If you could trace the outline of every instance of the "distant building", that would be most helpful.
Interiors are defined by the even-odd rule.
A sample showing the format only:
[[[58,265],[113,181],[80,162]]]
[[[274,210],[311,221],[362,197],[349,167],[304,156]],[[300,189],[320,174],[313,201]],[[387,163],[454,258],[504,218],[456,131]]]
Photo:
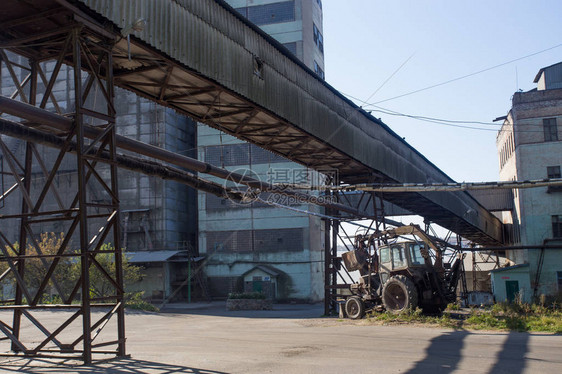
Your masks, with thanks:
[[[503,125],[497,136],[496,142],[499,156],[500,180],[509,181],[515,180],[520,181],[561,177],[562,159],[562,63],[540,69],[534,81],[538,87],[528,92],[515,92],[512,101],[512,108],[504,119]],[[514,206],[511,212],[503,212],[502,218],[505,224],[512,224],[511,237],[511,244],[525,246],[562,245],[562,189],[553,187],[513,190]],[[527,301],[540,294],[551,295],[559,295],[562,291],[562,249],[526,249],[507,251],[507,257],[515,267],[492,272],[493,291],[498,299],[513,299],[517,294]]]
[[[262,202],[239,204],[199,191],[199,253],[207,257],[206,271],[212,297],[226,297],[229,292],[246,290],[267,291],[268,295],[276,299],[295,299],[317,301],[322,299],[324,293],[323,224],[320,218],[273,207]],[[322,32],[322,8],[320,0],[296,0],[290,1],[268,0],[226,0],[236,11],[274,38],[286,48],[286,53],[294,55],[322,79],[324,78],[323,37]],[[199,159],[227,169],[272,182],[283,183],[309,183],[319,179],[319,175],[315,172],[272,153],[199,123],[197,134]],[[295,204],[295,209],[319,211],[319,207]]]

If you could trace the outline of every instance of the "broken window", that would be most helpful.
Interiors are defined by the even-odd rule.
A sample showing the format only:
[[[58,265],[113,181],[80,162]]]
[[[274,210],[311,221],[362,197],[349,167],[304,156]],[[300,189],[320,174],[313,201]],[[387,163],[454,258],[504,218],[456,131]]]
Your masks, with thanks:
[[[254,55],[253,63],[253,67],[254,73],[258,78],[263,79],[263,66],[264,66],[263,62],[259,57],[255,56]]]

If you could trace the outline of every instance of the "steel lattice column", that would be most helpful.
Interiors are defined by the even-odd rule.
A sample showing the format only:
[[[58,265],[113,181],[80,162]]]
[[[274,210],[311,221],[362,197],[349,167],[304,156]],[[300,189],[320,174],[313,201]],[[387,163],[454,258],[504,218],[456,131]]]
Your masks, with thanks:
[[[20,199],[21,213],[0,215],[0,223],[16,222],[16,225],[0,225],[0,261],[6,269],[0,276],[0,282],[12,282],[15,286],[14,300],[1,300],[0,309],[13,310],[13,324],[0,321],[0,330],[11,344],[11,351],[30,357],[47,357],[78,358],[90,364],[95,354],[125,356],[124,302],[122,258],[120,241],[115,120],[112,48],[115,39],[101,28],[78,25],[70,30],[53,30],[46,40],[45,34],[23,40],[10,46],[11,55],[0,48],[0,58],[13,79],[16,90],[11,97],[43,109],[49,106],[63,115],[52,89],[59,80],[59,73],[64,64],[71,67],[73,78],[71,88],[73,99],[73,124],[70,130],[56,133],[64,139],[58,153],[48,153],[34,143],[26,142],[23,160],[0,138],[0,147],[15,184],[1,194],[2,202]],[[60,194],[56,181],[61,173],[61,165],[73,159],[76,170],[71,178],[73,185],[66,194]],[[46,252],[40,241],[46,227],[61,227],[62,234],[53,252]],[[72,310],[61,316],[61,325],[51,326],[41,321],[41,315],[37,311],[53,309]],[[33,326],[46,337],[37,344],[36,336],[25,336],[22,329],[24,324]],[[92,274],[109,286],[105,292],[97,292],[90,279]],[[72,264],[78,265],[79,273],[76,278],[64,278]],[[44,304],[50,291],[62,302],[58,304]],[[16,243],[11,232],[2,232],[4,227],[20,227]],[[98,135],[93,139],[87,138],[84,133],[86,128],[98,130]],[[19,80],[18,70],[30,72],[24,80]],[[50,61],[50,78],[45,70],[45,61]],[[104,329],[111,321],[117,325],[115,329]],[[103,312],[101,318],[92,313],[94,309]],[[36,123],[25,123],[32,126],[41,126],[40,118]],[[25,65],[21,56],[27,57],[29,62]]]

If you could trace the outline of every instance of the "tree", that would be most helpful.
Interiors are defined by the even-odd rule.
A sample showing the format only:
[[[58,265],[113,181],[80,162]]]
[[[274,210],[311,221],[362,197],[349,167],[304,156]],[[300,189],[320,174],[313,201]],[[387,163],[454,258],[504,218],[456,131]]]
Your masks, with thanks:
[[[96,266],[92,265],[89,272],[90,278],[90,293],[92,297],[105,297],[115,295],[116,290],[113,284],[103,272]],[[129,285],[135,282],[140,281],[142,277],[141,272],[141,267],[130,264],[125,254],[122,255],[123,280],[125,289]],[[115,274],[115,270],[114,253],[100,253],[95,258],[96,260],[106,272],[114,278]],[[102,245],[100,249],[102,252],[115,250],[112,244],[107,243]],[[76,263],[73,272],[80,274],[80,264]]]
[[[36,247],[31,243],[27,243],[25,255],[30,257],[25,259],[24,284],[33,298],[41,285],[56,255],[64,240],[64,233],[57,234],[52,233],[42,233]],[[63,253],[74,255],[58,257],[57,264],[44,289],[38,302],[66,301],[79,281],[81,274],[81,266],[79,257],[76,250],[68,249]],[[94,259],[104,271],[91,262],[89,271],[90,283],[90,297],[104,297],[115,296],[117,292],[113,283],[104,273],[115,279],[114,246],[106,242],[100,249],[101,253],[97,254]],[[0,274],[7,273],[0,284],[10,283],[14,286],[16,279],[7,261],[12,256],[19,252],[19,243],[15,243],[12,247],[6,245],[5,249],[9,257],[0,256]],[[141,279],[141,268],[128,263],[126,256],[122,255],[124,285],[133,283]],[[47,255],[41,258],[36,255]]]

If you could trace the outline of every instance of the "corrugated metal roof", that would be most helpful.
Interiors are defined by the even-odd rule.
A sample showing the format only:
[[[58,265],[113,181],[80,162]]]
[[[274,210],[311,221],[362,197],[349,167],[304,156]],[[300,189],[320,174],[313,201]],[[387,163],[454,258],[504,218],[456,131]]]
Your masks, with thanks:
[[[450,178],[382,122],[355,105],[336,90],[296,62],[268,38],[264,36],[221,2],[212,1],[160,0],[80,0],[88,7],[124,30],[141,18],[148,20],[145,30],[135,32],[131,42],[132,60],[126,57],[126,40],[121,40],[116,47],[115,64],[124,70],[133,69],[134,76],[121,71],[116,84],[189,115],[216,128],[263,147],[316,170],[338,170],[340,179],[348,183],[363,183],[367,179],[377,177],[389,181],[425,183],[430,182],[453,182]],[[394,194],[387,200],[483,244],[496,244],[502,241],[501,222],[465,192],[452,193]],[[263,64],[258,78],[254,66],[257,57]],[[479,213],[471,216],[465,213],[474,210]]]
[[[491,270],[490,272],[494,273],[496,272],[500,272],[507,271],[519,268],[528,267],[529,267],[529,264],[519,264],[513,266]]]
[[[272,276],[276,277],[280,275],[280,272],[276,269],[272,267],[265,265],[259,265],[257,266],[256,266],[244,273],[243,276],[244,276],[254,271],[255,270],[260,270]]]
[[[534,81],[534,83],[537,83],[539,80],[542,73],[546,70],[554,67],[558,65],[562,65],[562,62],[560,62],[549,66],[541,68],[536,75]]]
[[[150,251],[128,252],[125,253],[130,263],[144,263],[165,262],[167,261],[176,255],[186,251],[176,250],[164,250],[162,251]]]

